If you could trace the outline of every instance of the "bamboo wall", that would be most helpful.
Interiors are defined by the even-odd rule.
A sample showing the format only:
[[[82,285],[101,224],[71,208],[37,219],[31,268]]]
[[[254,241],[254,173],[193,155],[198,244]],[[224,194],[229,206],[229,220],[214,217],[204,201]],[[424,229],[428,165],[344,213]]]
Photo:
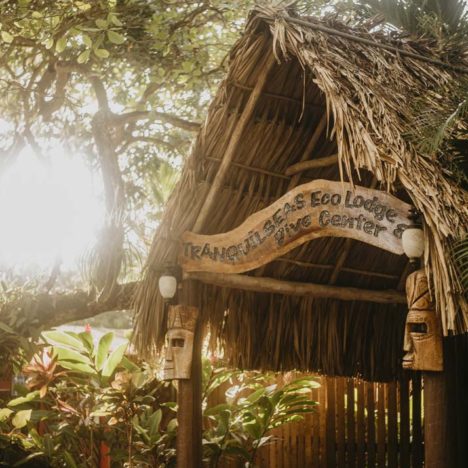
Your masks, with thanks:
[[[405,377],[400,382],[386,383],[371,383],[349,378],[318,377],[322,387],[313,390],[313,399],[319,402],[317,412],[306,417],[304,421],[287,425],[274,431],[277,438],[274,443],[260,450],[256,462],[257,466],[270,468],[341,467],[423,467],[422,418],[422,403],[421,378],[417,375],[411,378]],[[223,462],[223,468],[233,468],[238,466],[233,462]],[[222,402],[222,395],[217,396]]]

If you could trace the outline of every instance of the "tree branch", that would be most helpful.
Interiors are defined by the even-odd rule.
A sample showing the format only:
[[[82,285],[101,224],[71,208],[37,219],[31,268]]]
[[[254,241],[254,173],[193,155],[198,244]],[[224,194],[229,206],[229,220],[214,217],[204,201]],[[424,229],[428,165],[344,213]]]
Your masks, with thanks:
[[[0,310],[0,321],[7,323],[13,323],[12,328],[20,334],[27,335],[29,331],[22,325],[16,329],[14,317],[22,316],[27,319],[21,322],[31,329],[36,328],[46,329],[79,320],[85,319],[109,311],[129,310],[132,306],[132,299],[137,283],[133,282],[117,286],[113,295],[105,301],[96,300],[93,294],[81,290],[70,293],[58,294],[41,293],[33,296],[24,296],[16,301],[5,304]]]
[[[187,120],[167,113],[156,111],[136,111],[123,114],[114,114],[112,118],[112,123],[115,125],[129,124],[140,120],[144,120],[153,117],[157,120],[170,124],[174,126],[188,131],[195,132],[199,130],[201,125],[200,123]]]

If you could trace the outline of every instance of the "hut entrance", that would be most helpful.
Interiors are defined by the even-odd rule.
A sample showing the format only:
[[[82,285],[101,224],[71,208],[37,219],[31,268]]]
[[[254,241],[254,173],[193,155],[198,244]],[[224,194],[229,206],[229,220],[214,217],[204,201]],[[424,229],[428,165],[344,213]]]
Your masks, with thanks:
[[[364,33],[339,24],[338,33],[330,35],[312,19],[299,20],[286,10],[267,9],[252,13],[245,33],[231,52],[229,71],[216,96],[161,221],[135,301],[136,312],[135,345],[140,352],[150,357],[158,353],[166,339],[167,314],[158,284],[166,267],[182,270],[176,302],[180,305],[195,306],[199,311],[199,323],[194,330],[194,356],[191,379],[179,381],[179,410],[178,465],[183,468],[196,466],[201,454],[200,369],[201,334],[209,327],[211,351],[222,349],[225,361],[230,367],[281,372],[295,370],[342,378],[325,382],[327,393],[324,437],[320,439],[322,466],[335,466],[330,461],[353,453],[362,460],[380,456],[381,466],[409,456],[403,448],[409,439],[407,420],[418,423],[418,416],[407,411],[421,395],[412,391],[413,401],[402,397],[420,384],[401,384],[404,332],[408,306],[404,285],[411,269],[400,242],[411,203],[421,211],[427,223],[424,231],[425,269],[433,271],[433,295],[444,334],[466,332],[466,303],[457,289],[458,279],[451,259],[449,233],[466,234],[466,210],[460,210],[465,195],[437,164],[402,137],[411,133],[417,115],[407,112],[407,102],[427,95],[432,107],[434,94],[427,93],[428,80],[447,81],[438,68],[408,60],[400,67],[401,57],[379,47]],[[348,427],[347,399],[337,398],[337,387],[348,388],[347,377],[391,384],[357,384],[354,445]],[[418,460],[420,424],[410,430],[412,441],[410,460]],[[426,390],[434,396],[444,386],[435,378],[426,380]],[[374,415],[374,444],[367,436]],[[427,423],[426,435],[440,426]],[[448,451],[436,449],[443,458]]]

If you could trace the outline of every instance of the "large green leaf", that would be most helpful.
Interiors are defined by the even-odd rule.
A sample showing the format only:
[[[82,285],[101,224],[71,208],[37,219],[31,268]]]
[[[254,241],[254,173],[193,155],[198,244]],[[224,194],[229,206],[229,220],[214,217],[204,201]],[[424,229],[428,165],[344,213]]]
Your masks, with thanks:
[[[102,375],[105,377],[110,377],[121,362],[128,345],[128,343],[123,343],[117,347],[108,357],[104,363],[102,369]]]
[[[70,370],[88,374],[97,374],[96,370],[92,367],[89,365],[83,363],[68,361],[63,361],[59,363],[63,367]]]
[[[98,344],[95,357],[95,365],[98,370],[102,370],[102,368],[109,352],[110,347],[114,338],[114,332],[109,332],[101,337]]]
[[[62,361],[66,361],[79,362],[90,366],[93,364],[88,357],[74,350],[57,346],[55,346],[54,349],[58,359],[58,363],[62,364]]]
[[[31,392],[24,396],[19,397],[9,401],[7,405],[10,407],[12,407],[31,402],[39,398],[39,391],[33,391],[35,392]]]
[[[42,334],[46,342],[52,345],[63,345],[81,352],[85,351],[86,349],[82,342],[77,338],[69,333],[55,330],[43,332]]]

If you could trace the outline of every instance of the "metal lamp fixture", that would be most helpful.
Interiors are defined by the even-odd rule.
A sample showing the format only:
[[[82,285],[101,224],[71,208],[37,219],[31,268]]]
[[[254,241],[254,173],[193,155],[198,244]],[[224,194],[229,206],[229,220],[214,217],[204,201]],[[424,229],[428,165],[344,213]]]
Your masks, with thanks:
[[[177,287],[178,283],[176,274],[175,269],[168,266],[166,266],[158,281],[159,291],[164,300],[168,302],[173,299],[177,291]]]
[[[416,263],[423,254],[424,252],[424,234],[419,212],[415,208],[411,208],[408,218],[411,220],[411,224],[405,229],[402,235],[402,245],[404,252],[409,258],[411,263]]]

